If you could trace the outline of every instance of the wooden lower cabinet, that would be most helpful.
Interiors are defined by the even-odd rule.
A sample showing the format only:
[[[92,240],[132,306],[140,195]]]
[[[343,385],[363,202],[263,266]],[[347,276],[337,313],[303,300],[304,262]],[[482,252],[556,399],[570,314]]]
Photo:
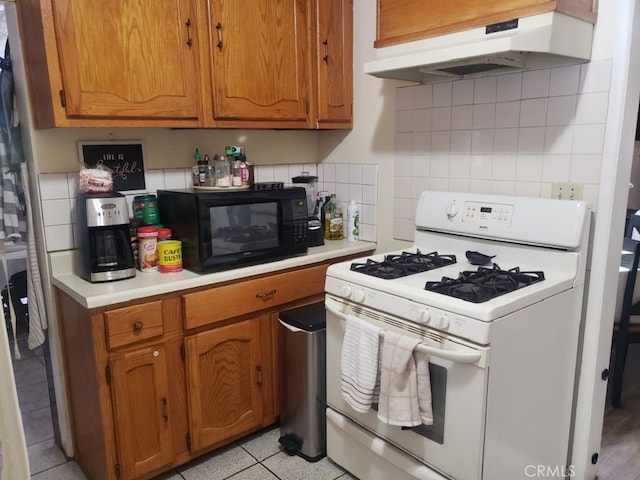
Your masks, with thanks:
[[[280,311],[323,300],[324,279],[328,263],[319,263],[299,269],[260,276],[210,287],[177,292],[114,306],[86,309],[61,290],[56,291],[60,329],[62,337],[75,459],[88,480],[146,480],[185,463],[205,453],[276,422],[279,415],[278,336]],[[333,261],[345,261],[346,256]]]
[[[192,447],[195,452],[221,443],[225,440],[256,428],[262,424],[263,411],[262,388],[265,381],[263,370],[263,354],[260,343],[260,318],[253,318],[188,336],[185,340],[190,423]]]

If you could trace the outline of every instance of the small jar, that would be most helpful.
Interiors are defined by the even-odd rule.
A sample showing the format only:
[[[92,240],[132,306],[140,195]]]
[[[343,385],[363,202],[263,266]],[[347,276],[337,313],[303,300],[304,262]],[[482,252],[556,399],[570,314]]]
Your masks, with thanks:
[[[170,228],[163,227],[158,229],[158,233],[157,240],[159,242],[169,240],[173,239],[172,238],[172,232]]]
[[[158,254],[157,247],[158,229],[152,226],[144,226],[137,229],[140,272],[158,272]]]
[[[159,223],[159,215],[156,196],[152,194],[148,195],[142,195],[134,197],[132,205],[133,205],[134,217],[141,219],[144,225],[151,225]]]

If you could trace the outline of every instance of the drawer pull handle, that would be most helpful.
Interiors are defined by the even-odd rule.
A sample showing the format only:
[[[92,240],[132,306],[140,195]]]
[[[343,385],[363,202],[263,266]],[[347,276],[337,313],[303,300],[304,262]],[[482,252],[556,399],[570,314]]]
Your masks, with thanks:
[[[161,401],[162,403],[163,418],[165,423],[169,422],[168,421],[168,410],[167,412],[168,406],[168,402],[167,397],[162,397]]]
[[[143,322],[139,321],[136,321],[133,325],[133,329],[134,331],[138,331],[142,330],[143,326]]]
[[[258,365],[256,367],[257,374],[256,383],[260,387],[263,383],[262,366]]]
[[[268,292],[260,292],[256,294],[256,298],[260,298],[264,301],[275,298],[276,290],[274,289]]]

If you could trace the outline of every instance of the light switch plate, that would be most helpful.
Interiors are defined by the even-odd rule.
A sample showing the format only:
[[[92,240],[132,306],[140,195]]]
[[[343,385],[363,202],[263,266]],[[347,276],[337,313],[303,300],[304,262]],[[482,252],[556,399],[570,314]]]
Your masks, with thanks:
[[[552,182],[551,198],[554,198],[568,200],[581,200],[583,192],[583,184],[579,183],[561,182]]]

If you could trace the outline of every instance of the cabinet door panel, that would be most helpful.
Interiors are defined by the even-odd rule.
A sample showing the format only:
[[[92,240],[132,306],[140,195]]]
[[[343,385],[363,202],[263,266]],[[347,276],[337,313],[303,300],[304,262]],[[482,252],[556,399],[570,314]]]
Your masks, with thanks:
[[[318,51],[316,55],[318,82],[317,94],[318,98],[318,120],[319,126],[351,128],[352,121],[353,83],[352,36],[353,8],[351,0],[318,0],[316,4],[318,30],[316,43]]]
[[[124,2],[92,2],[85,0],[54,0],[53,5],[67,113],[68,117],[121,117],[196,118],[199,112],[197,62],[194,27],[195,23],[193,2],[181,0],[157,0],[150,2],[140,0]]]
[[[232,1],[212,0],[210,12],[211,37],[210,52],[213,64],[214,116],[215,120],[283,120],[306,121],[309,97],[309,15],[308,0]]]
[[[115,358],[111,362],[114,410],[117,440],[119,447],[122,475],[124,479],[134,478],[171,463],[173,455],[171,430],[168,416],[169,404],[166,350],[162,345],[131,352]]]
[[[262,397],[260,386],[263,380],[262,375],[260,340],[260,324],[258,319],[252,319],[197,334],[186,339],[186,354],[187,364],[189,407],[191,423],[191,434],[194,451],[219,443],[230,437],[249,430],[262,422]]]

